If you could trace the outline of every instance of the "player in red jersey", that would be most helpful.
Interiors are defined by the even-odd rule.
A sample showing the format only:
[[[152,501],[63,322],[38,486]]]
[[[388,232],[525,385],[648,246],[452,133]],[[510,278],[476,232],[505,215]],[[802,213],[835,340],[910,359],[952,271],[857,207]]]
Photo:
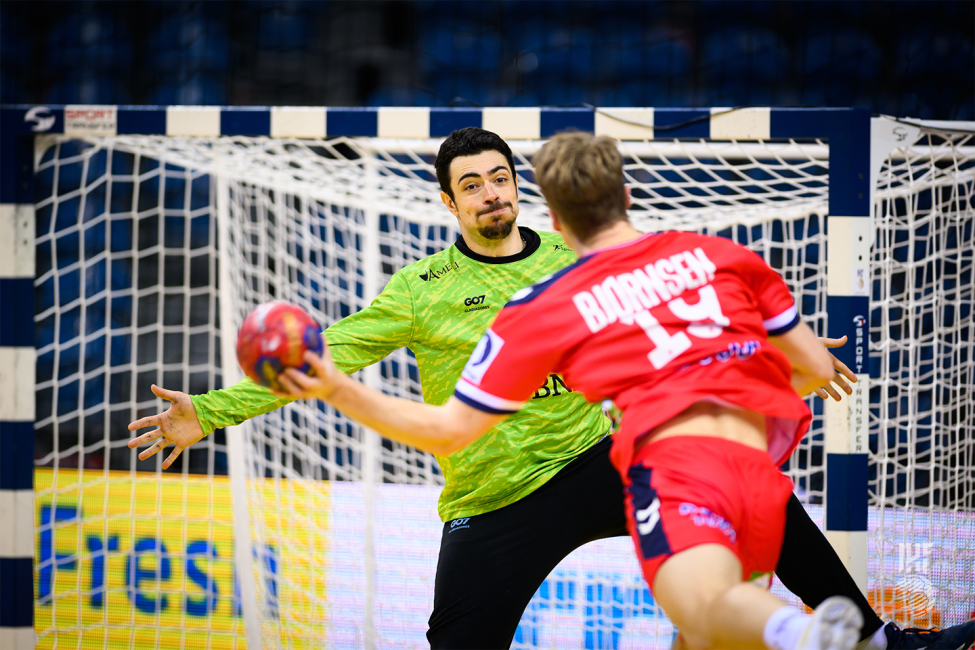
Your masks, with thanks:
[[[827,598],[810,619],[746,580],[756,573],[771,573],[778,559],[791,483],[776,470],[807,429],[811,415],[799,396],[826,386],[834,374],[831,356],[799,317],[785,283],[756,255],[728,241],[689,233],[638,234],[628,223],[621,161],[613,141],[584,134],[567,134],[555,137],[536,157],[536,177],[552,211],[553,225],[580,256],[579,262],[516,294],[484,336],[467,365],[451,400],[439,407],[395,399],[367,389],[336,370],[328,357],[307,356],[317,371],[314,378],[289,370],[281,379],[294,396],[321,398],[391,439],[445,455],[468,444],[527,401],[547,374],[557,372],[592,401],[611,398],[624,412],[621,430],[614,438],[613,460],[625,484],[629,527],[648,582],[661,605],[678,627],[686,644],[696,647],[851,648],[863,616],[849,599]]]

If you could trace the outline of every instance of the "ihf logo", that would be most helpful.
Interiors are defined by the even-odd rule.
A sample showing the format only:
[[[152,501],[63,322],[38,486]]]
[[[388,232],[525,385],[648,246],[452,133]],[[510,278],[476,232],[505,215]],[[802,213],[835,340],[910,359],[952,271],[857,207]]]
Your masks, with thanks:
[[[451,521],[449,534],[461,529],[470,528],[468,523],[471,518],[459,518]]]

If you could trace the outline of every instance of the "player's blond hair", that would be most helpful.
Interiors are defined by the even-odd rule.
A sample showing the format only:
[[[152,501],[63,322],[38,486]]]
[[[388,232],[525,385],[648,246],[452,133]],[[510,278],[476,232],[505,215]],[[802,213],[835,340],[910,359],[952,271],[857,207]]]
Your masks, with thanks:
[[[617,221],[626,219],[626,199],[622,162],[614,140],[605,136],[597,136],[583,132],[564,132],[556,135],[536,153],[533,159],[536,180],[549,206],[576,237],[583,241]]]

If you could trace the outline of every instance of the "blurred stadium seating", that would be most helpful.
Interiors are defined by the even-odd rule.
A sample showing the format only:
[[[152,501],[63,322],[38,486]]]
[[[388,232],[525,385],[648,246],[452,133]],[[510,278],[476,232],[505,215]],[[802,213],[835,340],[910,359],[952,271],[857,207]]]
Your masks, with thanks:
[[[213,104],[236,105],[579,105],[625,106],[816,105],[864,107],[880,113],[935,119],[975,119],[975,76],[973,72],[973,2],[934,0],[927,2],[731,2],[507,1],[481,5],[427,0],[418,2],[5,2],[0,5],[0,101],[7,103]]]
[[[671,3],[598,1],[499,2],[488,5],[435,2],[91,2],[0,2],[0,99],[5,103],[77,103],[318,105],[550,105],[647,106],[822,105],[867,107],[875,112],[934,119],[975,119],[975,83],[972,29],[975,7],[972,2]],[[158,293],[143,295],[137,310],[131,303],[141,286],[174,286],[206,284],[211,261],[206,250],[207,218],[142,217],[86,226],[92,215],[104,213],[105,195],[94,190],[82,208],[76,198],[62,204],[52,228],[50,205],[37,209],[38,232],[64,232],[37,250],[38,278],[53,266],[67,270],[111,242],[113,250],[161,246],[162,259],[136,268],[106,268],[104,261],[82,278],[76,270],[38,285],[36,314],[99,292],[111,281],[118,296],[84,323],[75,309],[38,321],[38,348],[51,343],[56,331],[68,341],[83,327],[97,332],[106,320],[126,328],[136,311],[147,323],[160,321]],[[163,344],[148,334],[107,350],[104,339],[38,357],[38,382],[110,366],[106,386],[90,381],[81,397],[77,381],[37,394],[38,413],[59,413],[65,405],[125,402],[132,389],[131,354],[141,363],[153,362],[158,349],[178,355],[183,346]],[[209,191],[207,176],[194,180],[188,194],[178,173],[166,182],[166,208],[179,211],[205,205]],[[135,187],[114,189],[112,212],[131,211],[133,194],[149,198],[158,194],[158,176],[149,175]],[[207,317],[205,300],[198,305],[162,305],[163,313],[187,314],[190,322],[165,324],[191,327]],[[57,181],[61,196],[82,184],[81,163],[61,165]],[[197,366],[212,354],[205,337],[190,337],[186,362]],[[86,418],[116,418],[111,427],[123,436],[126,414],[96,409]],[[101,431],[101,422],[61,422],[61,432],[76,437],[78,429]],[[195,394],[208,388],[206,376],[171,382]],[[132,158],[116,154],[111,165],[122,175],[135,172]],[[50,196],[51,169],[37,176],[38,196]],[[87,170],[90,178],[102,175],[106,163],[102,154]],[[119,450],[112,467],[128,467],[128,450]],[[38,447],[51,439],[50,426],[39,428]]]

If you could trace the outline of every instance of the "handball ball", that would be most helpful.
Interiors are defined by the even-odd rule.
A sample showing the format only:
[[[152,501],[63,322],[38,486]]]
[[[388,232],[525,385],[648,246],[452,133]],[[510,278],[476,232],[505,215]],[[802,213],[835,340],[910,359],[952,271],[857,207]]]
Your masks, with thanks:
[[[320,328],[314,319],[298,306],[281,301],[271,301],[258,306],[245,318],[238,333],[237,348],[238,361],[245,374],[259,384],[282,391],[277,376],[287,368],[293,367],[310,374],[311,368],[302,358],[306,349],[320,355],[323,350],[323,339]]]

